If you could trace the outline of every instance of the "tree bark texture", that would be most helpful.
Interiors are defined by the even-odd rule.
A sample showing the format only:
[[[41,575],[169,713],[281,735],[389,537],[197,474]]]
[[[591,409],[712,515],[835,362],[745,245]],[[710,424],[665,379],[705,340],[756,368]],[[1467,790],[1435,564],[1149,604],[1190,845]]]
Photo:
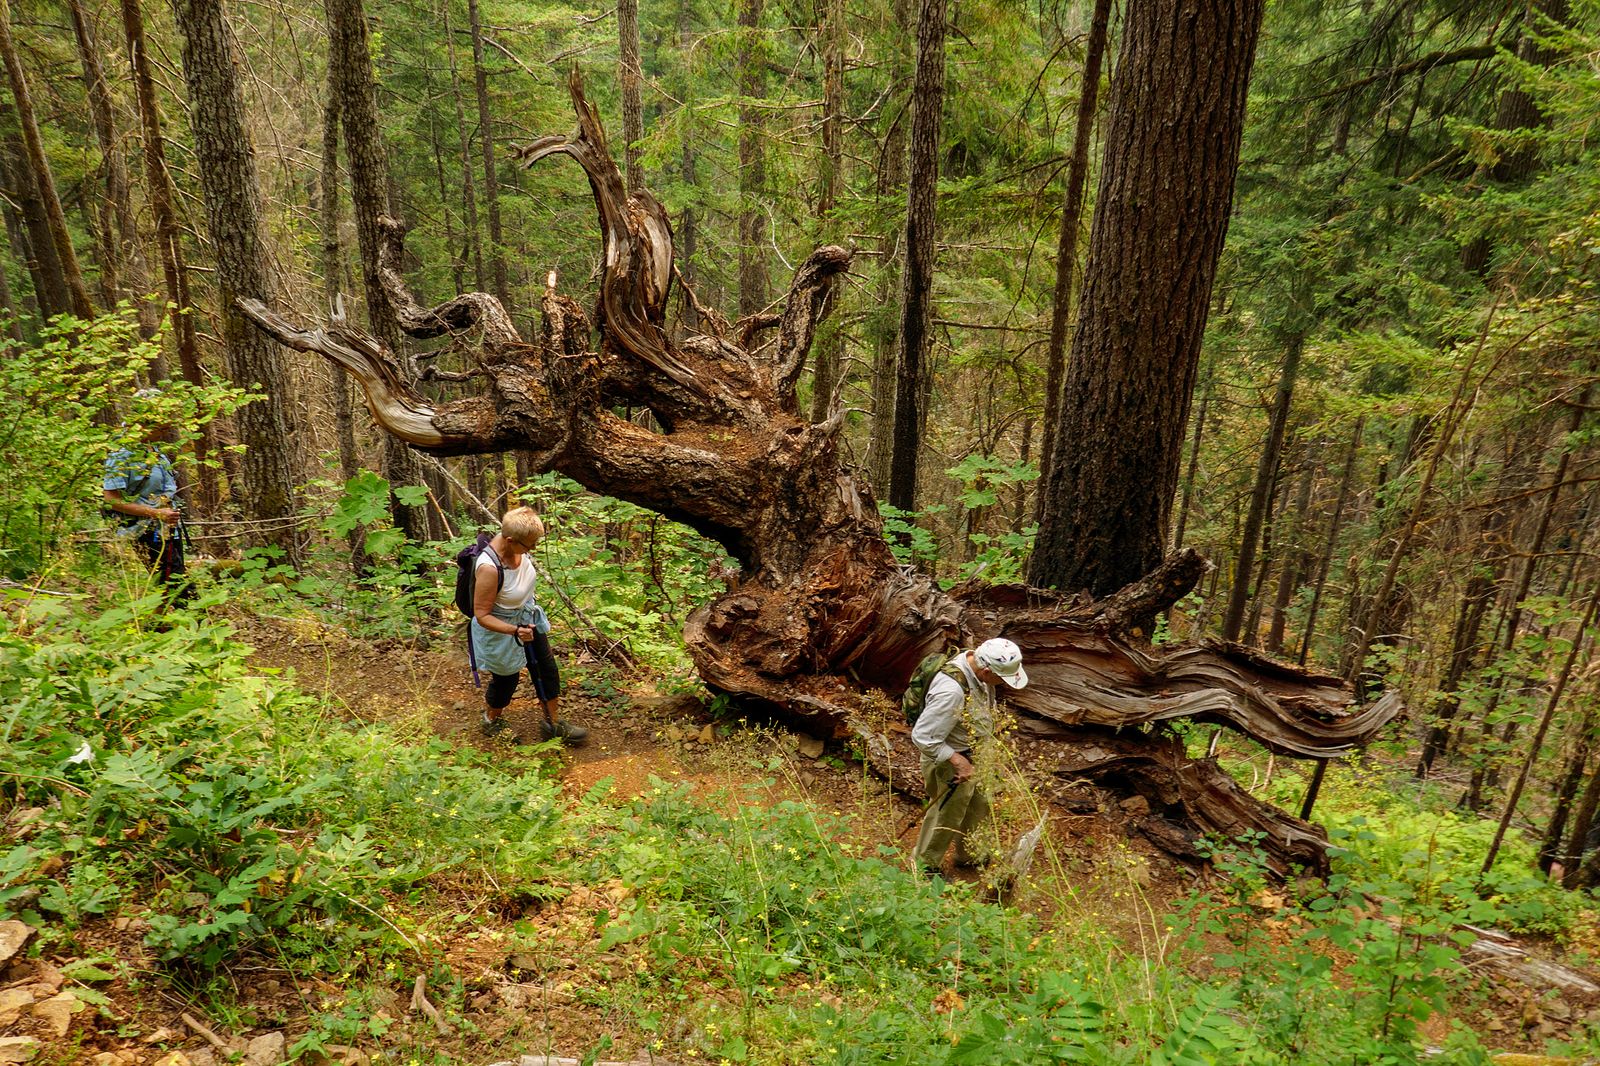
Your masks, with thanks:
[[[1077,267],[1077,251],[1088,168],[1090,142],[1097,112],[1102,62],[1108,33],[1111,0],[1095,0],[1081,78],[1072,152],[1069,159],[1065,197],[1057,251],[1056,272],[1050,332],[1047,345],[1045,406],[1040,461],[1041,475],[1047,478],[1052,466],[1065,366],[1067,329],[1070,316],[1074,273]],[[1035,521],[1042,520],[1046,495],[1036,495]]]
[[[3,163],[8,212],[14,210],[21,228],[19,246],[32,283],[42,320],[72,312],[72,299],[56,253],[56,245],[49,227],[42,199],[20,135],[10,127],[16,112],[0,97],[0,125],[5,127],[5,138],[0,151],[5,157]]]
[[[1214,277],[1230,211],[1249,77],[1263,9],[1262,0],[1132,0],[1126,14],[1119,60],[1111,85],[1104,155],[1083,289],[1055,439],[1072,445],[1058,447],[1044,491],[1048,496],[1028,577],[1032,585],[1105,595],[1157,567],[1163,557],[1184,434]]]
[[[273,531],[263,538],[285,549],[292,560],[298,557],[296,538],[287,521],[295,511],[292,435],[287,359],[279,346],[252,326],[236,305],[238,298],[273,298],[275,287],[264,245],[261,217],[261,200],[253,143],[248,130],[243,97],[237,78],[237,47],[219,0],[178,0],[174,5],[182,42],[182,66],[188,90],[191,128],[215,262],[220,317],[229,378],[237,385],[264,394],[241,408],[235,417],[239,442],[244,446],[238,498],[247,519],[273,521]]]
[[[898,315],[889,311],[900,285],[901,231],[884,233],[879,240],[879,267],[876,291],[877,308],[872,316],[875,343],[871,383],[872,415],[866,464],[870,483],[878,496],[887,499],[893,448],[895,382],[895,367],[898,350]],[[877,172],[876,196],[879,202],[901,193],[905,183],[907,155],[909,95],[905,107],[886,108],[889,119]],[[907,36],[915,32],[914,11],[910,0],[891,0],[891,30]],[[890,56],[891,87],[909,82],[912,66],[905,49],[895,49]]]
[[[937,196],[939,149],[945,75],[944,39],[946,16],[946,0],[920,0],[917,29],[917,58],[911,106],[910,170],[904,238],[905,262],[901,295],[895,382],[894,423],[888,494],[888,503],[904,511],[916,510],[918,462],[925,419],[923,382],[931,356],[934,276],[937,257]]]
[[[480,292],[488,289],[482,253],[481,234],[477,206],[475,169],[471,151],[470,130],[466,120],[461,91],[450,19],[451,0],[441,0],[440,11],[444,31],[452,97],[459,139],[462,174],[463,223],[466,253],[471,262],[476,286]]]
[[[0,60],[4,63],[20,132],[23,151],[21,162],[31,176],[32,189],[43,217],[42,233],[47,233],[52,243],[67,303],[59,309],[86,320],[94,316],[95,310],[84,283],[66,220],[44,148],[28,82],[12,33],[9,0],[0,0]],[[36,245],[40,242],[40,235],[29,233]]]
[[[191,298],[181,232],[175,210],[176,193],[166,161],[163,130],[139,0],[121,0],[122,20],[140,125],[147,200],[154,220],[156,245],[160,259],[167,300],[173,309],[172,334],[183,379],[197,388],[205,382],[194,321],[197,311]],[[216,450],[216,427],[208,422],[194,442],[200,513],[214,516],[221,502],[219,479],[211,459]]]
[[[354,372],[380,425],[423,451],[444,456],[532,448],[541,466],[689,525],[724,546],[741,564],[725,593],[692,614],[684,635],[706,683],[776,710],[823,734],[855,738],[867,760],[900,786],[917,789],[916,756],[900,713],[866,690],[900,691],[917,663],[932,650],[1003,634],[1024,647],[1032,683],[1012,701],[1041,739],[1072,744],[1072,771],[1131,789],[1148,773],[1163,797],[1162,814],[1187,830],[1263,827],[1277,867],[1324,868],[1321,832],[1257,802],[1220,775],[1189,763],[1170,739],[1124,727],[1189,716],[1239,727],[1280,753],[1323,757],[1350,749],[1398,710],[1395,696],[1354,711],[1337,681],[1214,645],[1151,650],[1120,635],[1192,588],[1206,564],[1185,552],[1114,595],[1086,605],[1035,589],[973,585],[947,595],[930,578],[895,563],[869,488],[857,480],[838,454],[843,417],[812,424],[799,410],[795,388],[831,288],[851,260],[844,248],[823,245],[800,264],[766,343],[716,330],[674,344],[664,322],[672,276],[672,231],[663,207],[646,190],[628,194],[576,75],[571,86],[579,133],[538,139],[520,151],[529,163],[564,154],[583,166],[599,209],[605,263],[594,321],[601,343],[591,351],[589,316],[551,284],[543,296],[545,332],[537,344],[522,344],[497,299],[469,292],[430,309],[413,301],[398,270],[402,229],[389,222],[382,275],[405,332],[420,339],[477,328],[481,393],[435,406],[411,388],[381,341],[341,326],[305,329],[256,301],[244,304],[261,328],[293,347],[322,353]],[[625,407],[648,407],[661,429],[646,429],[615,413]]]
[[[113,299],[129,299],[137,315],[141,337],[154,337],[160,317],[149,303],[149,279],[133,208],[131,186],[122,148],[116,135],[111,96],[100,59],[100,50],[81,0],[68,0],[68,8],[82,64],[96,143],[101,153],[100,170],[105,189],[106,217],[101,223],[108,236],[108,261],[104,268],[115,281],[109,286]],[[165,365],[152,366],[153,376],[158,380],[167,376]]]
[[[515,315],[515,304],[511,296],[505,257],[498,191],[498,180],[494,142],[494,126],[489,105],[480,11],[477,0],[468,0],[469,25],[473,54],[475,92],[478,111],[479,133],[484,185],[484,200],[490,245],[490,258],[495,294],[509,315]]]
[[[638,0],[619,0],[616,11],[619,37],[619,55],[618,72],[621,91],[626,185],[629,192],[643,189],[645,182],[640,143],[643,137],[640,43],[638,20]]]
[[[845,12],[843,0],[818,0],[818,26],[823,63],[823,111],[821,127],[822,154],[816,213],[824,232],[836,206],[843,165],[843,136],[845,113],[844,79]],[[827,331],[819,340],[813,366],[812,422],[825,421],[830,415],[843,355],[843,338],[837,331]]]
[[[400,326],[378,270],[380,246],[384,239],[379,220],[389,214],[387,163],[376,108],[376,88],[371,65],[369,38],[361,0],[327,0],[325,6],[330,39],[330,72],[346,148],[351,185],[351,199],[362,263],[362,277],[369,327],[391,353],[401,354],[409,378],[416,379],[419,370],[414,360],[405,356]],[[383,469],[392,489],[421,482],[420,465],[403,443],[385,434],[383,442]],[[414,541],[427,540],[430,533],[427,508],[405,506],[391,492],[390,507],[395,525]]]
[[[761,313],[767,305],[770,282],[767,259],[767,219],[763,197],[766,191],[764,114],[756,103],[766,95],[765,52],[761,35],[764,0],[738,0],[739,44],[737,58],[738,89],[742,100],[738,113],[739,217],[739,316],[743,318]]]

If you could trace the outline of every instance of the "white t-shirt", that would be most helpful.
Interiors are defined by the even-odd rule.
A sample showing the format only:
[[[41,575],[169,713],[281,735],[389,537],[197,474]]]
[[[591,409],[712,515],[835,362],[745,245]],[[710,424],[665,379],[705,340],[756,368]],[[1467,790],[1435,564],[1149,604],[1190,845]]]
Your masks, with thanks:
[[[518,610],[533,600],[535,595],[537,575],[529,553],[524,552],[519,565],[515,568],[507,566],[504,570],[504,579],[495,603],[495,607],[509,611]],[[492,576],[497,564],[496,554],[492,548],[487,548],[477,556],[476,568],[480,570],[487,568]]]

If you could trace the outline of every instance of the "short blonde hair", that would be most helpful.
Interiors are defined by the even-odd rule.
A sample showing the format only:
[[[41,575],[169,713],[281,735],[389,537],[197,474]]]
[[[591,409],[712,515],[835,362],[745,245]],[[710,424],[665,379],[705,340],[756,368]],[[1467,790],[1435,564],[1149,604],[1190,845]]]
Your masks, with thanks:
[[[536,545],[545,535],[544,525],[536,511],[530,507],[524,506],[512,509],[503,516],[501,531],[502,536],[530,548]]]

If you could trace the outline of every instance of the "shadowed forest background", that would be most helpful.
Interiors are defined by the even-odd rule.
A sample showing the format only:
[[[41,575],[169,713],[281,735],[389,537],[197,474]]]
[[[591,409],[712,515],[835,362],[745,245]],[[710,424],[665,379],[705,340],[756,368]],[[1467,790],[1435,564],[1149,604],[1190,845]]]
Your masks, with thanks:
[[[1189,17],[1183,3],[681,2],[588,9],[523,2],[0,0],[0,305],[5,492],[0,494],[0,693],[4,698],[0,915],[32,929],[7,982],[43,988],[48,964],[77,1004],[57,1040],[0,1010],[44,1062],[136,1053],[109,1025],[157,1030],[160,995],[248,1030],[287,1032],[281,1055],[513,1058],[523,1050],[767,1062],[1034,1062],[1064,1043],[1092,1061],[1415,1061],[1427,1046],[1475,1063],[1494,1047],[1594,1053],[1600,988],[1484,976],[1472,941],[1488,925],[1531,939],[1518,948],[1593,973],[1600,858],[1600,694],[1593,626],[1600,597],[1600,146],[1600,8],[1591,0],[1234,4],[1203,8],[1202,26],[1261,22],[1253,57],[1225,32],[1201,62],[1249,72],[1239,155],[1118,160],[1107,132],[1116,71],[1142,54],[1128,27]],[[1312,815],[1332,836],[1333,876],[1295,879],[1259,839],[1169,841],[1126,792],[1109,796],[1027,757],[1000,769],[1029,816],[1104,818],[1095,831],[1054,829],[1039,886],[1014,909],[929,889],[896,866],[894,809],[848,742],[801,762],[782,735],[759,730],[683,639],[690,612],[736,587],[740,565],[713,538],[550,471],[552,449],[434,459],[376,428],[353,381],[326,359],[276,345],[233,301],[255,297],[299,324],[359,323],[439,407],[481,386],[485,323],[421,342],[378,271],[384,249],[423,308],[472,291],[496,296],[522,341],[559,347],[602,296],[597,194],[574,165],[523,165],[541,138],[572,129],[575,68],[631,193],[649,189],[670,219],[677,264],[664,314],[673,344],[783,345],[790,280],[822,245],[849,251],[791,381],[795,416],[837,429],[837,461],[871,486],[892,555],[958,595],[982,582],[1109,594],[1187,548],[1211,562],[1191,592],[1134,635],[1162,650],[1218,641],[1403,700],[1407,710],[1329,774]],[[698,748],[643,694],[694,697],[688,718],[741,754],[693,787],[560,789],[577,769],[549,748],[503,761],[457,735],[471,688],[426,682],[460,641],[446,608],[453,550],[518,500],[535,505],[552,529],[537,558],[580,708],[603,720],[655,722],[630,756]],[[1116,457],[1083,433],[1079,299],[1110,309],[1196,264],[1201,215],[1172,223],[1173,261],[1115,274],[1096,199],[1118,167],[1181,200],[1220,179],[1228,225],[1207,299],[1140,337],[1157,369],[1104,379],[1118,399],[1160,393],[1169,415],[1120,425]],[[154,426],[174,433],[197,596],[168,614],[98,508],[104,456]],[[1218,766],[1261,802],[1298,813],[1316,764],[1183,718],[1140,728]],[[314,692],[304,654],[249,653],[284,643],[372,648],[418,707],[376,706],[366,683]],[[1083,484],[1098,481],[1159,512],[1160,542],[1117,541],[1118,509],[1071,517]],[[479,1018],[560,986],[546,967],[576,952],[587,979],[534,1028]],[[731,834],[794,865],[767,878],[711,844]],[[876,834],[805,806],[827,769],[830,810],[853,802]],[[137,1044],[138,1062],[183,1042],[223,1052],[175,1023],[170,1040]],[[471,927],[496,943],[484,956],[443,946]],[[395,1003],[421,977],[445,1011]],[[610,412],[669,437],[646,403]],[[396,814],[420,788],[455,800]],[[1105,916],[1143,910],[1151,923],[1130,932]],[[1084,949],[1081,923],[1111,930]]]

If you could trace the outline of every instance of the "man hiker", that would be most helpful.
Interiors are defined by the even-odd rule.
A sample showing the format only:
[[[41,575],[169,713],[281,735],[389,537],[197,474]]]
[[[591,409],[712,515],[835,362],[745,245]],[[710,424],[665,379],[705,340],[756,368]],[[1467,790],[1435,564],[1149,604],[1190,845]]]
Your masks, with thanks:
[[[170,431],[166,427],[158,425],[146,429],[138,439],[116,449],[104,461],[103,506],[117,517],[117,536],[128,538],[138,547],[145,561],[174,601],[181,601],[184,593],[185,555],[182,516],[176,504],[179,488],[174,463],[165,450]],[[143,388],[134,393],[136,401],[147,401],[162,395],[157,388]]]
[[[956,842],[956,865],[971,866],[988,857],[980,853],[974,836],[988,824],[991,801],[974,776],[973,752],[976,745],[993,741],[996,684],[1002,681],[1013,689],[1022,689],[1028,682],[1020,650],[1014,642],[996,638],[957,654],[929,683],[923,707],[912,728],[912,740],[920,752],[928,805],[913,857],[920,870],[938,874],[951,841]]]

